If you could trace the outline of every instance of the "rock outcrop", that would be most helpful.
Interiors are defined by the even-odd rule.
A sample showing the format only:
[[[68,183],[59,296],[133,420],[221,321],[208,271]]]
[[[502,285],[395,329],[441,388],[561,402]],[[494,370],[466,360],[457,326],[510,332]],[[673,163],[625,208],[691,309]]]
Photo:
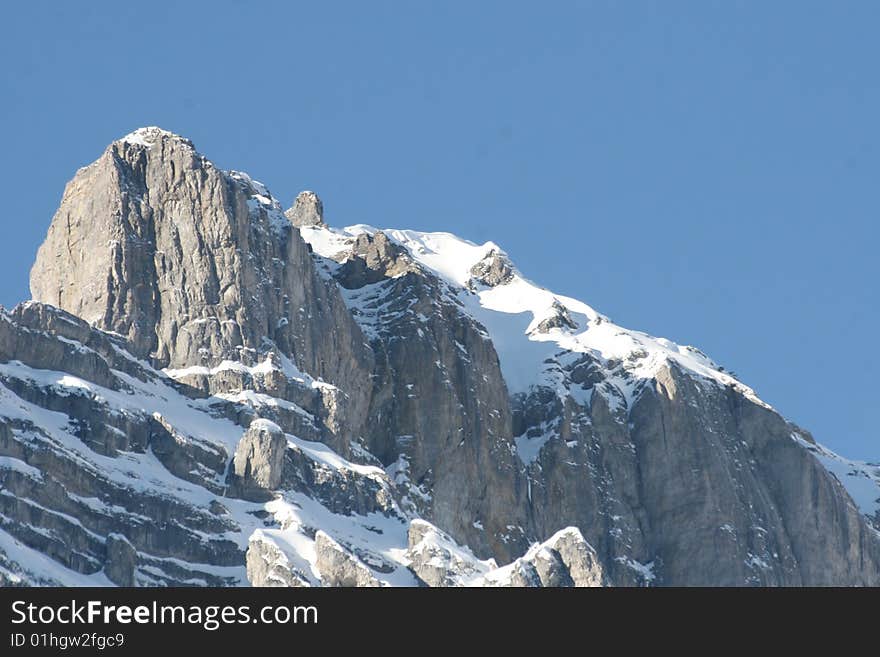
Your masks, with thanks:
[[[292,564],[282,550],[272,540],[267,540],[261,532],[257,531],[250,539],[246,556],[247,570],[247,577],[251,585],[258,587],[292,587],[296,588],[310,586],[309,579]]]
[[[367,567],[351,552],[332,539],[329,535],[319,530],[316,535],[315,545],[316,555],[316,566],[320,573],[322,585],[332,587],[380,587],[380,583]]]
[[[475,581],[495,563],[482,563],[473,554],[457,545],[450,537],[429,523],[419,520],[414,520],[409,527],[407,556],[410,568],[422,584],[431,587],[440,587],[463,586]]]
[[[230,484],[239,490],[243,496],[260,499],[279,486],[282,478],[285,454],[287,447],[287,440],[281,428],[273,422],[262,418],[253,421],[237,446],[230,474]]]
[[[478,262],[472,266],[469,273],[471,277],[467,284],[472,290],[478,284],[493,287],[507,283],[513,279],[515,271],[512,264],[506,255],[493,248]]]
[[[413,508],[484,558],[495,556],[507,562],[526,550],[531,536],[525,500],[527,486],[516,461],[511,429],[509,397],[495,350],[483,327],[461,308],[460,303],[446,294],[446,283],[413,262],[413,257],[381,232],[368,236],[359,233],[351,242],[349,251],[337,255],[343,262],[333,273],[376,355],[365,447],[385,465],[395,464],[396,475],[410,484]]]
[[[298,194],[292,207],[285,211],[285,215],[295,227],[308,226],[316,226],[323,225],[323,204],[319,197],[312,191],[303,191]]]

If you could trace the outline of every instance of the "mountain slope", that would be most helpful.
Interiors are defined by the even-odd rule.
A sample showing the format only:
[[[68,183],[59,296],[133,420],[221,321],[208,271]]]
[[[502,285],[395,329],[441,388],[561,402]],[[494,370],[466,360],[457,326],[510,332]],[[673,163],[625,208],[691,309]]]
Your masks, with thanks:
[[[808,445],[813,439],[780,417],[750,389],[719,368],[699,350],[624,329],[581,302],[551,293],[523,278],[496,244],[474,245],[449,234],[377,229],[361,225],[338,230],[319,225],[300,229],[329,276],[344,280],[344,267],[357,257],[357,243],[382,235],[416,263],[424,277],[439,279],[444,294],[484,328],[499,356],[502,373],[510,392],[511,432],[524,470],[533,539],[570,524],[581,528],[619,582],[640,579],[650,563],[658,581],[696,584],[705,582],[774,584],[831,583],[842,577],[862,577],[863,566],[858,559],[840,566],[847,572],[831,573],[837,552],[849,550],[853,530],[866,551],[874,550],[871,528],[862,528],[853,506],[837,491],[838,481],[792,445],[791,437],[806,436],[799,444]],[[355,318],[381,340],[372,306],[382,307],[383,295],[369,292],[345,295]],[[836,528],[825,527],[817,539],[802,530],[805,517],[820,523],[814,504],[827,503],[846,520]],[[819,490],[813,500],[777,488],[776,481],[793,479],[790,484]],[[875,479],[840,477],[843,485],[861,485],[859,500],[870,499]],[[870,503],[864,515],[874,517]]]
[[[34,300],[0,316],[0,573],[5,583],[114,584],[439,586],[880,584],[879,475],[876,466],[847,461],[823,448],[698,350],[620,327],[582,302],[554,294],[525,279],[496,244],[475,245],[445,233],[327,227],[320,198],[304,191],[286,213],[263,185],[243,173],[220,171],[183,137],[146,127],[114,143],[70,182],[31,273]]]

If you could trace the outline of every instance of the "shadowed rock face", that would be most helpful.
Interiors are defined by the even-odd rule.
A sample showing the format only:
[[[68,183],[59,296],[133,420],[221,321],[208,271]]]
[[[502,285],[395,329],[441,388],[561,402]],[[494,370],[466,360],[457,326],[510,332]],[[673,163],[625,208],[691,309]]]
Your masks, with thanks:
[[[328,586],[871,585],[880,585],[880,534],[817,456],[822,449],[805,433],[737,385],[664,360],[635,386],[625,363],[589,350],[576,353],[554,341],[604,324],[563,300],[546,301],[527,328],[501,338],[557,344],[539,365],[552,375],[511,393],[499,355],[511,348],[493,337],[492,318],[473,309],[479,294],[521,284],[518,271],[493,244],[468,263],[458,284],[438,272],[395,231],[362,231],[343,238],[326,227],[318,195],[304,191],[285,214],[263,186],[243,174],[219,170],[182,137],[151,127],[115,142],[69,183],[31,273],[32,301],[0,314],[0,583],[122,584]],[[637,349],[627,356],[634,371],[649,357]],[[864,463],[854,475],[879,480]],[[314,248],[329,239],[324,255]]]
[[[376,329],[367,331],[375,357],[366,446],[383,464],[390,466],[420,492],[409,496],[418,511],[471,547],[481,557],[495,556],[506,562],[524,552],[532,535],[525,502],[526,486],[512,443],[509,398],[493,345],[482,327],[444,293],[443,283],[413,263],[413,259],[382,232],[358,235],[336,273],[336,280],[358,304],[360,318]]]
[[[636,402],[625,421],[609,411],[603,397],[595,395],[591,408],[558,408],[549,413],[562,418],[559,430],[565,440],[548,442],[530,469],[534,515],[539,535],[569,524],[581,528],[616,583],[638,582],[633,564],[652,564],[656,584],[695,585],[827,585],[842,581],[868,585],[880,581],[880,553],[874,530],[868,527],[836,479],[790,437],[796,429],[773,411],[746,398],[734,390],[703,384],[674,367],[665,367]]]

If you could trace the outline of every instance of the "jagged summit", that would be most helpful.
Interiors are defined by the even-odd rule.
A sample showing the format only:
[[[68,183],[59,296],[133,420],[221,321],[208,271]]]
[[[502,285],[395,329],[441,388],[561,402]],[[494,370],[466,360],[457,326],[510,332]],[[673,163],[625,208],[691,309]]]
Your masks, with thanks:
[[[299,193],[296,198],[292,207],[285,212],[285,216],[291,221],[293,225],[298,227],[305,226],[324,226],[323,213],[323,203],[316,193],[307,190]]]
[[[184,138],[158,128],[143,128],[112,144],[95,163],[78,171],[68,186],[31,271],[32,298],[60,307],[101,329],[116,332],[131,341],[133,353],[159,367],[215,366],[226,360],[253,363],[272,350],[284,354],[300,368],[329,382],[339,381],[366,367],[369,357],[337,291],[317,278],[306,246],[264,186],[244,173],[216,168]],[[302,309],[317,302],[309,323],[298,319]]]
[[[149,148],[161,139],[171,139],[187,145],[192,148],[195,148],[193,142],[187,138],[156,126],[145,126],[137,129],[120,138],[117,142],[140,145]]]

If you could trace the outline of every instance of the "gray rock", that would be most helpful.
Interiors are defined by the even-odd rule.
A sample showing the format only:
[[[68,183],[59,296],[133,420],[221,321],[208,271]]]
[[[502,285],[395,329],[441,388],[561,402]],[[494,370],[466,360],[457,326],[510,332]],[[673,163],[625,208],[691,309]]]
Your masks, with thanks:
[[[553,549],[541,549],[535,555],[532,561],[540,580],[542,586],[554,588],[561,587],[571,587],[575,585],[568,568],[558,552]]]
[[[292,207],[285,211],[285,215],[295,227],[308,226],[316,226],[324,224],[323,217],[323,204],[319,197],[312,191],[303,191],[298,194]]]
[[[346,258],[335,275],[337,281],[346,289],[356,289],[391,278],[395,278],[407,272],[419,269],[405,251],[389,240],[385,233],[379,231],[374,234],[362,233],[356,237],[349,252],[344,252],[340,255]]]
[[[238,485],[242,495],[263,499],[267,497],[268,492],[277,488],[281,482],[283,471],[285,453],[287,449],[287,439],[279,426],[269,420],[257,419],[250,426],[243,436],[237,448],[232,462],[231,481]]]
[[[513,279],[515,272],[514,267],[506,255],[493,248],[480,262],[479,262],[470,269],[471,279],[468,285],[473,288],[476,284],[481,284],[489,287],[493,287],[506,284]]]
[[[410,569],[420,582],[429,587],[451,587],[475,584],[480,575],[487,570],[487,565],[481,562],[469,551],[459,546],[447,535],[425,520],[412,520],[408,530],[408,547],[406,555]]]
[[[26,360],[4,358],[0,387],[5,399],[0,406],[0,502],[4,530],[22,544],[41,553],[73,572],[89,575],[104,571],[110,580],[123,585],[179,585],[196,582],[217,586],[237,582],[237,578],[215,575],[213,566],[227,567],[244,564],[244,553],[229,536],[240,529],[231,518],[204,509],[186,497],[164,494],[146,485],[152,477],[169,477],[166,467],[187,480],[219,493],[228,455],[219,447],[182,434],[164,418],[140,410],[120,409],[110,401],[116,393],[123,399],[134,397],[128,382],[142,381],[145,386],[162,391],[161,376],[127,354],[125,341],[99,331],[61,311],[38,304],[28,304],[10,313],[0,312],[0,333],[19,346],[16,353]],[[139,462],[159,463],[160,472],[133,472],[130,485],[106,472],[108,463],[115,459],[136,470]],[[53,576],[30,571],[28,563],[2,566],[25,583],[58,585]],[[80,381],[67,386],[56,372],[67,366]],[[45,418],[69,417],[65,433]],[[8,414],[30,403],[36,412]],[[49,373],[49,383],[39,375]],[[149,396],[139,402],[149,406]],[[122,381],[123,371],[132,378]],[[164,394],[177,394],[171,387]]]
[[[517,588],[530,588],[541,587],[543,584],[538,572],[534,564],[524,560],[517,560],[513,566],[507,586]]]
[[[609,584],[606,578],[595,551],[586,541],[580,531],[576,528],[571,527],[561,531],[545,543],[550,550],[550,559],[540,567],[539,571],[543,571],[548,574],[540,579],[551,581],[557,576],[560,582],[565,580],[564,574],[560,573],[556,574],[551,571],[559,565],[554,562],[557,554],[567,571],[573,585],[577,587],[597,587]],[[544,562],[545,556],[540,551],[536,563]],[[545,586],[552,585],[545,582]]]
[[[380,587],[380,583],[372,573],[352,552],[346,549],[324,532],[319,530],[316,534],[315,541],[316,565],[321,575],[322,585],[330,587]]]
[[[68,186],[30,275],[34,301],[0,313],[0,525],[18,543],[85,577],[101,574],[122,585],[238,584],[245,569],[254,584],[295,586],[313,583],[310,568],[267,539],[251,541],[245,557],[243,533],[259,522],[314,540],[322,584],[378,585],[381,575],[407,564],[419,581],[429,586],[764,585],[880,585],[880,538],[838,481],[816,458],[820,448],[806,433],[757,400],[734,381],[725,386],[669,362],[625,394],[620,389],[647,354],[637,349],[620,360],[559,350],[542,364],[555,383],[510,396],[488,331],[467,311],[470,293],[509,283],[517,273],[505,255],[495,249],[473,268],[463,289],[435,275],[389,235],[379,232],[338,239],[346,248],[329,260],[313,253],[301,237],[324,229],[321,202],[312,194],[302,193],[286,216],[264,187],[243,174],[219,170],[180,136],[148,128],[112,144],[95,163],[80,170]],[[294,514],[270,515],[259,501],[277,495],[279,506],[305,498],[344,524],[375,513],[397,531],[411,518],[406,556],[394,565],[363,545],[342,545],[317,528],[298,525]],[[0,553],[0,582],[60,584],[53,575]],[[532,331],[580,330],[579,319],[557,301]],[[516,443],[540,441],[534,460],[521,460]],[[308,446],[299,440],[324,442],[336,455]],[[247,429],[235,450],[235,425]],[[156,410],[172,396],[177,406]],[[288,449],[284,431],[298,438]]]
[[[109,580],[121,587],[135,587],[135,571],[137,564],[137,551],[127,539],[121,534],[112,534],[107,537],[106,542],[107,557],[104,566],[104,571]]]
[[[450,533],[457,542],[470,546],[480,558],[496,557],[506,562],[523,553],[535,536],[531,531],[525,499],[527,484],[518,466],[511,438],[510,402],[497,354],[483,327],[462,310],[457,299],[449,298],[446,284],[429,272],[411,264],[411,258],[379,232],[372,236],[358,236],[348,253],[339,254],[342,266],[334,270],[338,281],[358,303],[356,317],[371,340],[375,361],[365,447],[387,465],[406,461],[408,471],[397,474],[425,490],[403,493],[414,506],[414,511]],[[354,276],[348,265],[360,261],[370,276]]]
[[[310,587],[309,579],[298,569],[293,566],[283,551],[272,542],[263,538],[258,532],[249,542],[246,557],[247,577],[252,586],[259,587]]]
[[[373,476],[368,476],[347,468],[335,469],[309,456],[297,446],[289,446],[285,453],[281,486],[286,490],[302,492],[312,499],[319,502],[331,512],[346,516],[354,514],[364,516],[374,513],[378,513],[388,517],[402,517],[390,486],[387,481]]]
[[[111,144],[96,162],[80,170],[68,185],[30,275],[33,299],[57,306],[95,326],[122,335],[130,341],[132,353],[161,367],[213,366],[225,360],[254,363],[269,349],[288,355],[302,371],[345,388],[347,428],[359,436],[370,394],[368,386],[350,384],[368,378],[373,358],[335,286],[326,284],[317,274],[307,247],[266,188],[242,173],[221,171],[195,150],[191,141],[158,129],[146,129]],[[317,210],[319,202],[303,197],[305,205]]]
[[[536,325],[532,332],[539,333],[547,333],[553,329],[562,329],[577,330],[578,326],[571,316],[569,312],[559,301],[554,299],[549,315]]]

